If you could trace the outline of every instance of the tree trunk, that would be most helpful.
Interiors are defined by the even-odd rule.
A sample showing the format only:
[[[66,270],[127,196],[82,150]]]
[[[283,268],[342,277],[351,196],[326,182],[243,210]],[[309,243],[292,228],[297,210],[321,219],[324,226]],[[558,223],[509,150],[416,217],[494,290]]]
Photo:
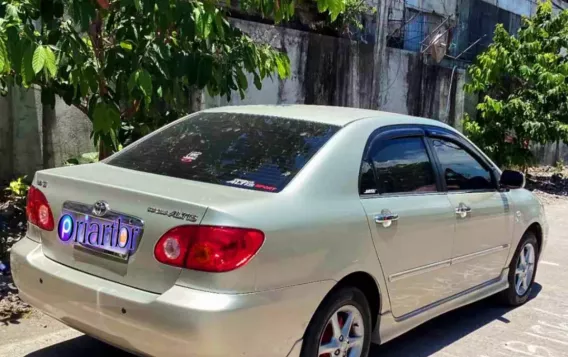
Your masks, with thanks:
[[[200,111],[204,109],[205,109],[205,100],[204,91],[196,88],[192,90],[191,91],[189,95],[189,112],[192,113]]]
[[[112,154],[112,149],[105,144],[103,140],[99,140],[99,153],[98,157],[99,161],[100,161],[106,158]]]
[[[56,117],[55,110],[49,105],[42,105],[42,153],[43,169],[52,168],[56,166],[55,160],[53,156],[54,152],[53,141],[53,131],[55,123]]]

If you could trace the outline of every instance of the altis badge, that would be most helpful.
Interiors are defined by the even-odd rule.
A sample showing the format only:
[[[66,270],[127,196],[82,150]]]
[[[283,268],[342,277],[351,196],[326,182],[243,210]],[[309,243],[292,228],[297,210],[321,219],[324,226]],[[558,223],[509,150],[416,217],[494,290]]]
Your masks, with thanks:
[[[192,214],[176,210],[170,211],[158,208],[152,207],[148,207],[147,212],[150,213],[161,215],[191,222],[196,222],[198,217],[197,215]]]

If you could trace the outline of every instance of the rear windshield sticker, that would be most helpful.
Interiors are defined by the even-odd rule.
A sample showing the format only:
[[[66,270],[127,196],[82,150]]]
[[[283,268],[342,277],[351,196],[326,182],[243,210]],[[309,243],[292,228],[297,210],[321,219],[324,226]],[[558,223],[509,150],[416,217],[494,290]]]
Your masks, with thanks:
[[[254,187],[261,190],[268,191],[275,191],[278,189],[274,186],[272,186],[260,184],[256,183]]]
[[[254,188],[261,190],[268,191],[276,191],[278,187],[267,185],[261,184],[254,181],[247,180],[235,178],[235,179],[228,181],[225,182],[232,185],[233,185],[245,187]]]
[[[186,163],[190,163],[197,159],[202,153],[197,151],[193,151],[183,157],[182,157],[181,161]]]
[[[240,186],[249,187],[255,187],[255,183],[256,182],[247,180],[235,178],[235,179],[226,182],[229,184]]]

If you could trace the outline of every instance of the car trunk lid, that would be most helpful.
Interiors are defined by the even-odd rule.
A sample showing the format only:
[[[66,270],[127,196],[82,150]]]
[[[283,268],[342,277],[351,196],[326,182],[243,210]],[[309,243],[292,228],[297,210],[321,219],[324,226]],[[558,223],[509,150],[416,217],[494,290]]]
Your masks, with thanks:
[[[166,291],[174,284],[182,269],[159,263],[154,257],[154,247],[159,238],[171,228],[181,225],[198,225],[210,206],[221,207],[225,204],[230,204],[261,197],[265,197],[266,193],[162,176],[99,163],[94,164],[60,168],[37,172],[34,183],[45,195],[54,215],[55,227],[54,231],[41,231],[42,250],[47,257],[64,265],[113,281],[148,291],[159,293]],[[86,214],[90,223],[110,223],[121,219],[122,224],[130,227],[130,236],[134,239],[133,250],[126,256],[122,255],[123,251],[101,251],[81,242],[89,239],[89,234],[85,235],[85,227],[75,230],[75,238],[65,242],[60,232],[69,227],[63,227],[62,218],[66,215],[71,215],[75,221],[85,221]],[[102,217],[98,217],[93,211],[96,202],[104,202],[108,205],[108,212]],[[140,228],[137,235],[132,234],[135,227]],[[110,229],[106,233],[118,238]]]

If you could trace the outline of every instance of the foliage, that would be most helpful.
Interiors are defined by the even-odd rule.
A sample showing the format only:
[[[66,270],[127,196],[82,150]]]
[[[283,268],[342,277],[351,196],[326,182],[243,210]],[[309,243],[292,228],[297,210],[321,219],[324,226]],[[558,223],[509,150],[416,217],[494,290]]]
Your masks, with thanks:
[[[377,10],[375,7],[369,6],[367,2],[363,0],[346,0],[345,8],[344,12],[339,15],[336,21],[332,21],[331,25],[337,28],[340,33],[346,34],[351,38],[353,28],[359,31],[363,30],[363,25],[360,18],[364,15],[372,15],[376,14]]]
[[[258,44],[229,22],[222,3],[210,1],[162,0],[5,0],[0,7],[0,81],[2,93],[6,93],[8,85],[37,86],[42,87],[42,103],[54,106],[56,95],[84,112],[93,122],[93,138],[96,144],[100,141],[115,151],[121,142],[142,136],[190,111],[189,97],[191,93],[204,88],[211,95],[229,96],[236,91],[243,97],[251,79],[260,90],[262,80],[276,73],[282,78],[290,75],[290,64],[287,56],[267,45]],[[272,17],[277,21],[287,20],[294,14],[295,0],[246,0],[243,5]],[[345,9],[345,0],[316,0],[319,11],[329,13],[333,20]]]
[[[84,153],[76,157],[73,157],[65,161],[64,165],[67,166],[71,166],[83,164],[95,163],[99,161],[99,153],[97,152],[90,152],[88,153]]]
[[[479,113],[476,118],[466,118],[464,125],[465,132],[500,165],[516,165],[525,166],[531,162],[532,155],[529,149],[529,142],[542,144],[558,140],[568,141],[568,55],[565,50],[568,46],[568,11],[564,11],[557,15],[553,15],[551,1],[546,1],[539,5],[536,15],[529,19],[524,19],[524,24],[516,35],[509,35],[501,24],[495,28],[494,43],[484,52],[478,56],[475,64],[468,69],[472,82],[466,85],[467,92],[484,95],[478,106]]]
[[[23,236],[25,229],[26,218],[25,214],[26,198],[29,186],[25,176],[12,180],[5,189],[0,189],[0,261],[6,256],[10,248],[19,238]],[[0,266],[0,275],[3,272]]]
[[[25,182],[26,176],[23,176],[11,181],[6,189],[6,191],[8,191],[12,197],[18,199],[25,198],[29,189],[29,185]]]
[[[565,169],[565,165],[563,161],[561,160],[557,161],[556,162],[554,165],[554,169],[555,173],[562,173]]]

